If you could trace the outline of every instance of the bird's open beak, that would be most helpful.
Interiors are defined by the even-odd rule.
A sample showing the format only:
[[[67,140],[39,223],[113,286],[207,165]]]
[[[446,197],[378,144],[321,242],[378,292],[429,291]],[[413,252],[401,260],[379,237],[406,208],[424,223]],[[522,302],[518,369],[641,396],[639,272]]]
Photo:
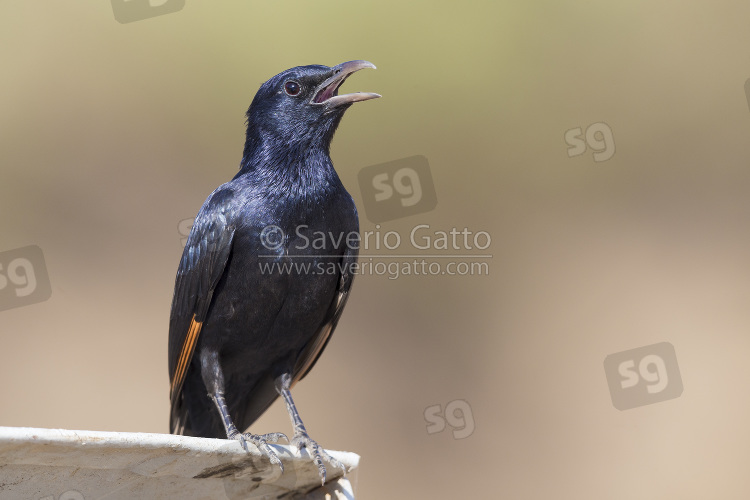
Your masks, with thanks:
[[[311,103],[315,105],[321,104],[330,107],[336,107],[342,105],[382,97],[376,93],[359,92],[341,95],[337,95],[338,89],[350,75],[359,70],[366,68],[376,69],[375,65],[367,61],[361,60],[356,60],[343,63],[333,67],[334,74],[326,80],[317,88]]]

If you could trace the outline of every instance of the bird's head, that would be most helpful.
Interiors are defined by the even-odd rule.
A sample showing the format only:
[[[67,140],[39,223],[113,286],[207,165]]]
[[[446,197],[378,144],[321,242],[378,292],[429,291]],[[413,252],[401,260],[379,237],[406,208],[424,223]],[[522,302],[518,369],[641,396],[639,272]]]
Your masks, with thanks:
[[[263,143],[275,143],[289,146],[295,144],[305,147],[322,147],[327,150],[336,128],[346,110],[355,102],[378,98],[378,94],[361,92],[339,95],[339,88],[350,75],[363,68],[376,68],[371,62],[360,60],[343,63],[333,67],[318,65],[301,66],[289,69],[271,78],[260,87],[247,112],[247,135],[246,154],[249,148],[263,147]]]

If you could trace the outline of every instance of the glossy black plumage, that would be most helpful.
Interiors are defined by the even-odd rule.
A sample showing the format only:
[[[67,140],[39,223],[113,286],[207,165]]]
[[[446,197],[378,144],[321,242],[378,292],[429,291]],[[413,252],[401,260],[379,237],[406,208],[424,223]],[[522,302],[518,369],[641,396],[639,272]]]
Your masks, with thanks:
[[[351,266],[357,259],[357,244],[351,244],[359,228],[355,204],[339,179],[328,155],[331,139],[345,111],[354,102],[380,96],[362,93],[338,95],[338,88],[352,72],[374,65],[363,61],[352,61],[332,68],[318,65],[293,68],[277,75],[261,86],[248,110],[246,142],[239,172],[232,180],[216,189],[206,200],[189,235],[176,278],[169,333],[169,370],[171,386],[170,432],[196,436],[239,439],[244,447],[249,439],[280,465],[268,443],[280,438],[279,434],[260,436],[239,434],[260,416],[280,394],[284,398],[294,425],[294,444],[309,447],[324,477],[323,458],[336,463],[309,438],[292,402],[289,388],[310,370],[330,338],[348,298],[353,277]],[[332,235],[324,248],[313,248],[309,241],[319,233]],[[270,267],[274,265],[311,266],[307,269]]]

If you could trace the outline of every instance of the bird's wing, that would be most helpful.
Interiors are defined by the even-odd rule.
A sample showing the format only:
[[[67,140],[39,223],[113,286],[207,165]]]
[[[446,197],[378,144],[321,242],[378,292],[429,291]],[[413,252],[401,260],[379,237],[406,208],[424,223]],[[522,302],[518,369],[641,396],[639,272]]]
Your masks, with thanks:
[[[345,253],[340,262],[342,272],[334,299],[317,333],[303,349],[294,368],[292,376],[292,384],[304,378],[314,366],[330,339],[346,304],[354,277],[352,266],[357,262],[358,249],[347,248]]]
[[[168,351],[169,355],[170,397],[171,406],[170,419],[170,432],[182,433],[185,429],[187,410],[182,403],[182,389],[212,297],[214,290],[223,274],[230,255],[235,229],[227,218],[231,219],[232,190],[220,188],[211,195],[202,208],[191,231],[178,268],[170,318],[169,343]]]

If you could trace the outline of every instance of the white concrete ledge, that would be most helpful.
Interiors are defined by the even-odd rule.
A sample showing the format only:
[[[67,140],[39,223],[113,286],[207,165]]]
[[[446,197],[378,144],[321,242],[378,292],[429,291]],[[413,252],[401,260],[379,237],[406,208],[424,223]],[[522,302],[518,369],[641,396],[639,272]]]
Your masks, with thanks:
[[[322,488],[316,466],[305,451],[300,455],[294,447],[273,445],[284,465],[284,474],[250,444],[248,453],[237,442],[162,434],[78,431],[51,429],[0,427],[0,499],[66,500],[121,499],[256,499],[354,499],[349,481],[342,477],[342,471],[327,464],[327,484]],[[351,470],[358,466],[359,456],[353,453],[328,451]]]

